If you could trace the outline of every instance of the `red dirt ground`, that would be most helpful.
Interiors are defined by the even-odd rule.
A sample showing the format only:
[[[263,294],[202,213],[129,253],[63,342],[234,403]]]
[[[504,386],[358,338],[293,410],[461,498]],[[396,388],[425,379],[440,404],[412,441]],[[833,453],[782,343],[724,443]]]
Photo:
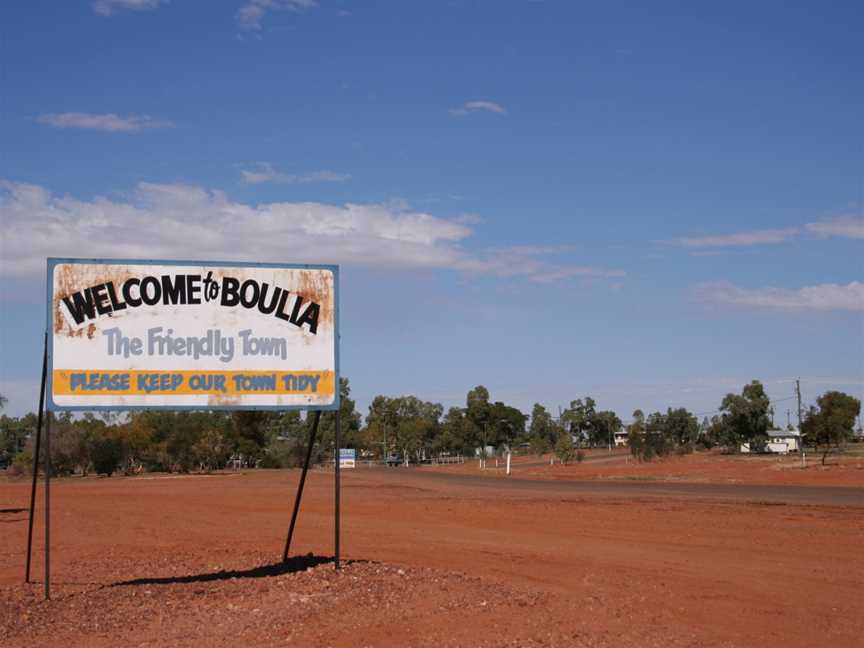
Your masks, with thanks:
[[[278,565],[299,471],[259,471],[235,475],[55,480],[52,484],[53,600],[41,601],[42,585],[22,585],[27,512],[28,481],[0,481],[0,644],[8,646],[61,645],[69,646],[164,645],[440,646],[859,646],[864,635],[864,488],[859,505],[804,505],[762,500],[757,486],[732,497],[719,485],[716,498],[703,488],[700,495],[611,496],[600,492],[571,494],[561,482],[471,481],[457,468],[441,474],[424,469],[359,469],[343,472],[343,570],[337,574],[323,556],[332,556],[332,475],[320,469],[310,473],[292,554],[313,556]],[[34,576],[42,581],[41,498],[38,507]]]
[[[581,463],[573,462],[562,466],[556,458],[554,465],[550,465],[550,454],[540,458],[532,456],[513,457],[512,474],[522,478],[537,478],[541,479],[678,481],[696,483],[724,483],[864,487],[864,454],[848,456],[829,456],[825,466],[821,465],[821,455],[807,454],[805,468],[799,455],[724,455],[717,452],[699,452],[682,456],[672,456],[641,463],[632,458],[627,449],[617,449],[610,454],[606,449],[585,451],[586,459]],[[476,459],[457,466],[442,466],[438,469],[480,475]],[[504,476],[504,461],[499,458],[497,468],[494,458],[487,460],[486,476]]]

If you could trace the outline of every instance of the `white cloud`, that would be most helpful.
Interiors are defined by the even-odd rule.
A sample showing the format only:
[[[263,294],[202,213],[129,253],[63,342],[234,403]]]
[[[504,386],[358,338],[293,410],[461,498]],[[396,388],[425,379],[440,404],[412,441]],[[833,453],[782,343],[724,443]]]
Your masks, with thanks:
[[[350,175],[327,170],[315,171],[302,174],[289,174],[277,171],[269,163],[259,162],[253,170],[245,169],[241,170],[242,181],[247,184],[271,183],[284,184],[306,184],[324,182],[345,182],[351,179]]]
[[[459,269],[470,274],[489,274],[503,278],[523,277],[537,283],[553,283],[577,278],[588,279],[607,279],[624,277],[626,273],[620,270],[557,262],[550,260],[572,251],[569,247],[561,246],[527,246],[523,245],[494,249],[476,258],[466,258],[461,261]]]
[[[802,312],[807,311],[864,311],[864,282],[855,281],[845,285],[833,284],[822,284],[793,289],[769,287],[763,288],[743,288],[727,282],[712,282],[700,284],[696,289],[696,295],[699,300],[716,304],[738,306],[769,310]]]
[[[158,8],[159,4],[166,4],[169,0],[95,0],[92,4],[92,8],[95,13],[105,16],[109,16],[120,11],[128,10],[132,11],[151,10]]]
[[[100,196],[88,201],[54,194],[40,186],[0,180],[0,220],[5,226],[0,243],[0,275],[34,276],[43,271],[46,256],[142,258],[185,258],[265,261],[332,262],[373,267],[416,269],[448,269],[464,273],[547,282],[579,277],[604,278],[624,275],[619,271],[551,261],[565,252],[567,248],[513,247],[473,255],[461,246],[474,232],[466,224],[411,210],[400,204],[352,204],[336,205],[312,202],[278,202],[253,205],[231,201],[224,192],[189,185],[140,183],[131,195],[119,201]]]
[[[264,16],[268,11],[281,10],[288,10],[297,12],[317,7],[318,3],[317,0],[249,0],[237,11],[237,19],[242,29],[256,31],[261,30],[262,26],[261,22]]]
[[[842,216],[826,221],[809,223],[805,226],[809,232],[817,236],[825,238],[834,237],[864,239],[864,218],[851,216]]]
[[[450,115],[461,116],[466,115],[474,112],[483,111],[499,114],[506,114],[507,112],[503,106],[497,103],[489,101],[470,101],[457,108],[450,109]]]
[[[799,235],[801,231],[797,226],[781,229],[761,230],[714,236],[700,237],[684,237],[673,240],[674,244],[689,248],[726,247],[747,246],[782,243]]]
[[[134,132],[146,129],[172,127],[173,123],[165,121],[157,121],[146,115],[131,115],[124,118],[113,113],[103,114],[97,114],[78,112],[67,112],[65,113],[50,113],[41,115],[36,118],[38,122],[64,129],[70,128],[74,129],[97,130],[109,132]]]
[[[700,249],[689,252],[689,255],[695,257],[709,257],[728,256],[752,253],[752,251],[732,250],[728,248],[722,248],[720,249]]]
[[[800,236],[804,231],[821,238],[839,237],[844,238],[864,238],[864,218],[852,216],[840,216],[830,220],[807,223],[803,228],[794,226],[780,229],[759,230],[720,235],[701,237],[683,237],[672,240],[672,244],[688,248],[716,248],[739,247],[782,243]]]
[[[538,271],[531,275],[532,280],[539,283],[553,283],[559,281],[575,278],[595,279],[614,278],[620,278],[626,275],[625,271],[617,270],[608,270],[586,266],[568,265],[546,271]],[[622,287],[620,283],[616,283],[612,286],[619,290]]]

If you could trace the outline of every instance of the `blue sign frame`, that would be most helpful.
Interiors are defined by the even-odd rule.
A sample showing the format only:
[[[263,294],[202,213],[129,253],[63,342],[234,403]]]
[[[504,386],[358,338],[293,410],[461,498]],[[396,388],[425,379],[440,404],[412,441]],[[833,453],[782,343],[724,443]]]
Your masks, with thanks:
[[[144,410],[165,411],[208,411],[212,410],[233,411],[335,411],[340,408],[341,394],[340,371],[340,336],[339,299],[339,264],[288,264],[251,262],[196,260],[182,260],[95,258],[66,258],[48,257],[47,262],[46,295],[46,325],[45,332],[48,337],[46,391],[46,410],[51,411],[140,411]],[[279,406],[237,405],[179,406],[148,406],[144,405],[124,406],[67,406],[54,404],[52,387],[53,377],[53,273],[55,266],[61,264],[150,265],[173,266],[206,266],[252,268],[273,268],[303,270],[327,270],[332,272],[334,277],[334,333],[335,387],[334,402],[329,405],[301,405]]]

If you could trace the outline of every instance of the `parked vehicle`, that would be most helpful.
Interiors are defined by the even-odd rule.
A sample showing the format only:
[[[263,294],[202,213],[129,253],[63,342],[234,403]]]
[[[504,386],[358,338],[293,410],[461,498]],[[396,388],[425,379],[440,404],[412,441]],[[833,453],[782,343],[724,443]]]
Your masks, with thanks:
[[[398,453],[392,453],[387,455],[386,462],[387,466],[392,467],[397,467],[403,463],[402,456]]]

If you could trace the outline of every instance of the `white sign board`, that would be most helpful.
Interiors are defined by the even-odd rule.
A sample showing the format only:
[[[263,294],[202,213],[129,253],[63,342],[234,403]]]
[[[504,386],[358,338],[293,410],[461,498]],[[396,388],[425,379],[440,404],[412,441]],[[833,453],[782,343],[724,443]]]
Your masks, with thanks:
[[[347,468],[355,468],[356,464],[356,449],[349,449],[341,448],[339,452],[339,457],[340,467]]]
[[[338,267],[172,261],[48,259],[49,409],[336,409],[338,405]]]

